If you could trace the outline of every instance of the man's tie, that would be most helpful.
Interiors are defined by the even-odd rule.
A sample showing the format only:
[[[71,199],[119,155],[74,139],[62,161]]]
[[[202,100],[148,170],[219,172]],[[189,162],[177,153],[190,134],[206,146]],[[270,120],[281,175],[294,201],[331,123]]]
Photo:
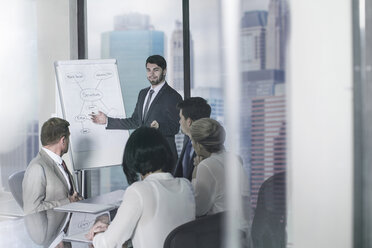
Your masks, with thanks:
[[[189,175],[190,169],[190,154],[192,146],[191,140],[189,140],[186,145],[185,151],[182,163],[183,167],[183,176],[187,178]]]
[[[149,95],[145,105],[145,107],[142,120],[144,122],[146,116],[148,111],[149,106],[151,101],[152,95],[154,92],[154,91],[152,88],[149,92]]]
[[[62,161],[62,167],[63,167],[65,172],[67,173],[70,185],[71,186],[70,191],[70,195],[73,195],[74,191],[74,187],[73,182],[71,176],[72,176],[69,171],[63,159]]]

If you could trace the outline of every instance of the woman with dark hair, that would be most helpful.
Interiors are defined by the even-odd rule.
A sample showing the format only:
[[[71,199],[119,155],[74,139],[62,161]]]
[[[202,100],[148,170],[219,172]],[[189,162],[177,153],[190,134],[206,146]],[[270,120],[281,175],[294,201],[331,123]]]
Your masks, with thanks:
[[[134,248],[162,247],[167,236],[174,228],[195,218],[195,203],[191,185],[186,178],[175,178],[170,174],[172,163],[172,156],[169,146],[167,142],[160,132],[153,128],[145,127],[141,127],[134,131],[128,140],[125,148],[122,166],[130,186],[126,189],[121,206],[120,206],[114,219],[109,226],[108,219],[99,219],[91,229],[88,238],[93,239],[93,244],[95,248],[106,247],[122,247],[122,244],[131,239]]]
[[[240,173],[240,178],[235,179],[239,180],[240,188],[239,194],[242,196],[243,209],[245,213],[246,220],[248,220],[249,202],[249,189],[248,178],[242,165],[241,160],[238,156],[229,156],[225,149],[224,144],[226,134],[224,129],[219,122],[209,118],[203,118],[196,121],[192,124],[190,129],[192,144],[197,155],[195,162],[195,167],[193,175],[192,184],[194,188],[195,195],[196,211],[196,216],[208,215],[226,211],[226,182],[225,178],[226,172],[232,165],[237,165]],[[248,222],[242,223],[243,228],[248,228]],[[229,162],[227,158],[233,158]]]

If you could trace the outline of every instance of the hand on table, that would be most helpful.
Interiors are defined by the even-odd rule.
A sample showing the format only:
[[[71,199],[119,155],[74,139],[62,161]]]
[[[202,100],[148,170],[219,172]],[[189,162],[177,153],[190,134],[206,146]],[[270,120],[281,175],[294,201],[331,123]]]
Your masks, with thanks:
[[[106,231],[109,225],[106,223],[101,221],[97,221],[90,230],[88,234],[86,234],[86,238],[90,240],[93,240],[94,236],[98,233],[100,233]]]

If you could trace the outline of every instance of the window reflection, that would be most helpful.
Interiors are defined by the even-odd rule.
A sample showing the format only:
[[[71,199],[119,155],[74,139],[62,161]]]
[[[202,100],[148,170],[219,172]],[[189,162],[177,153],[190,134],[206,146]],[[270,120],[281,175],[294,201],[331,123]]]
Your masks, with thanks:
[[[2,131],[0,147],[0,193],[2,190],[9,191],[8,180],[9,175],[17,171],[24,170],[29,162],[36,154],[39,148],[38,136],[37,93],[37,70],[36,66],[37,62],[36,2],[29,0],[15,0],[2,5],[1,15],[0,30],[3,35],[1,39],[0,53],[2,57],[0,64],[0,74],[1,78],[0,89],[0,113],[4,118],[0,125]],[[19,72],[21,68],[22,73]]]

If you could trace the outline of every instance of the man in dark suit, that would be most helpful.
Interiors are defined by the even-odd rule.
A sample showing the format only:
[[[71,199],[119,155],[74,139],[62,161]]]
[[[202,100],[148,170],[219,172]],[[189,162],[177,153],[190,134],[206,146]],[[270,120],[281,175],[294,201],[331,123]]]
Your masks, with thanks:
[[[26,170],[22,184],[23,192],[24,212],[28,214],[54,208],[72,202],[78,201],[82,199],[76,191],[72,176],[62,158],[62,155],[68,151],[70,134],[67,121],[59,118],[51,118],[43,124],[41,131],[41,139],[42,147],[36,158],[31,161]]]
[[[106,129],[135,129],[141,126],[148,126],[158,129],[166,138],[170,146],[175,161],[178,159],[175,141],[175,136],[179,130],[179,119],[177,105],[182,99],[181,95],[169,86],[165,80],[167,69],[166,61],[161,55],[153,55],[147,58],[146,63],[147,78],[152,86],[141,90],[139,94],[135,109],[131,117],[123,119],[107,117],[105,114],[100,111],[95,115],[91,115],[93,122],[99,124],[107,124]]]
[[[180,157],[177,162],[175,169],[173,173],[175,177],[183,177],[191,180],[194,167],[194,159],[196,155],[192,147],[190,137],[190,129],[192,122],[202,118],[209,118],[211,113],[211,107],[204,98],[198,97],[191,97],[177,104],[177,108],[181,111],[179,111],[181,131],[185,134],[183,148],[181,152]]]

